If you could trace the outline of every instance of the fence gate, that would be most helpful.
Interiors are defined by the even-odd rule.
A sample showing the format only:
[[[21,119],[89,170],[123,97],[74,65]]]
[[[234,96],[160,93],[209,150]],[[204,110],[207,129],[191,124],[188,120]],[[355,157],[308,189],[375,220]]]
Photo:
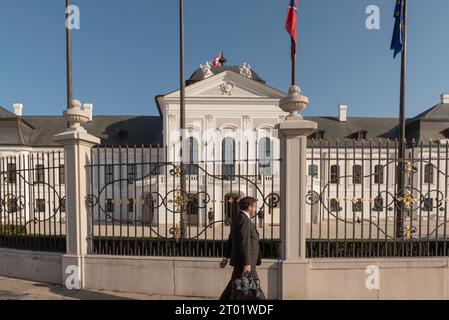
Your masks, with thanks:
[[[219,161],[200,161],[193,163],[184,164],[161,161],[164,149],[148,147],[131,148],[100,147],[92,149],[92,162],[86,169],[89,177],[90,193],[88,197],[90,229],[90,252],[97,254],[158,256],[181,256],[222,257],[229,233],[231,217],[238,211],[238,199],[244,196],[252,196],[258,199],[259,213],[254,219],[261,237],[261,248],[264,258],[278,258],[280,249],[279,226],[279,176],[273,173],[279,169],[279,161],[271,161],[269,166],[256,161],[247,159],[224,163]],[[185,191],[181,191],[181,179],[185,179]]]

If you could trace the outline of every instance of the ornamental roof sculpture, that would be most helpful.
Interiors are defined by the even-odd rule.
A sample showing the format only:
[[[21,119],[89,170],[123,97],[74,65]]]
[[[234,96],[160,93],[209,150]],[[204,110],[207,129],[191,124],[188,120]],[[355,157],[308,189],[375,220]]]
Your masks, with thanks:
[[[241,67],[240,65],[240,74],[248,78],[252,78],[252,76],[251,65],[250,65],[245,62]]]

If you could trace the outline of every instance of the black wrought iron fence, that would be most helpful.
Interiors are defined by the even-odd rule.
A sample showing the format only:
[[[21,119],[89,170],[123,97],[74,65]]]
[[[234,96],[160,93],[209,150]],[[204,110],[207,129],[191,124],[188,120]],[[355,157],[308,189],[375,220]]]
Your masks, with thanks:
[[[449,200],[448,191],[449,156],[447,140],[437,141],[410,141],[407,145],[406,159],[398,159],[398,141],[381,140],[373,141],[327,141],[313,141],[308,152],[308,175],[307,254],[310,258],[333,257],[384,257],[407,256],[449,256],[448,221],[447,213]],[[397,183],[401,166],[405,177],[405,184],[399,187]]]
[[[41,251],[64,252],[66,247],[65,231],[65,189],[64,154],[60,152],[25,154],[8,157],[0,158],[0,247]]]
[[[168,148],[142,147],[100,147],[92,149],[92,163],[86,167],[89,176],[90,192],[87,201],[90,208],[90,252],[95,254],[161,256],[185,256],[218,257],[223,256],[232,218],[238,211],[238,200],[244,196],[252,196],[258,199],[259,212],[254,220],[260,234],[263,257],[277,258],[280,250],[279,225],[279,160],[252,160],[246,156],[244,160],[222,161],[215,160],[193,161],[184,164],[164,161],[168,156]],[[186,180],[186,189],[181,191],[181,178]],[[181,227],[184,221],[187,226],[184,233]]]

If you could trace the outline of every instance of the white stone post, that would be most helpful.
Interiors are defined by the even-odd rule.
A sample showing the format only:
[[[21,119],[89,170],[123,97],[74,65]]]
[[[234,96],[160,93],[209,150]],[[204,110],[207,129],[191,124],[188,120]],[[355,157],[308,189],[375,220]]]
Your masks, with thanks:
[[[81,103],[74,99],[70,109],[64,111],[64,116],[67,120],[69,127],[62,133],[54,136],[54,140],[64,146],[65,161],[66,193],[66,238],[67,250],[62,261],[62,283],[70,289],[84,289],[84,258],[87,253],[88,245],[88,224],[86,200],[88,183],[86,173],[85,165],[90,164],[91,150],[92,146],[100,143],[100,139],[87,133],[87,131],[80,124],[88,121],[89,117],[81,108]]]
[[[289,95],[280,101],[280,108],[286,112],[290,112],[289,116],[277,126],[281,145],[281,173],[280,188],[281,200],[280,225],[282,246],[281,257],[282,261],[280,285],[281,299],[295,299],[306,298],[307,286],[306,236],[305,228],[306,216],[307,172],[306,162],[307,154],[307,137],[317,129],[317,123],[304,120],[298,113],[308,105],[308,97],[302,96],[299,86],[292,86],[289,90]]]

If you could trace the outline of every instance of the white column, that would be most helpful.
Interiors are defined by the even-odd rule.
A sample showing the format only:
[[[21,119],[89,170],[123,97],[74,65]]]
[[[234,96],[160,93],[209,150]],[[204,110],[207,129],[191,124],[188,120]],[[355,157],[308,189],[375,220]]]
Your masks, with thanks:
[[[299,87],[295,86],[290,88],[288,96],[280,101],[280,109],[290,113],[286,120],[281,122],[277,127],[281,145],[281,173],[280,188],[281,200],[280,225],[282,246],[281,257],[282,261],[280,285],[281,299],[292,299],[307,298],[307,275],[308,263],[306,259],[306,231],[305,227],[306,217],[307,173],[306,161],[307,153],[307,137],[317,129],[317,123],[305,120],[298,113],[308,105],[307,97],[302,96]]]
[[[306,259],[305,244],[305,226],[307,183],[307,169],[306,165],[307,149],[307,136],[317,129],[317,123],[311,121],[301,120],[287,120],[279,124],[279,134],[281,142],[281,157],[282,161],[281,170],[281,212],[282,260],[302,258],[300,259]]]
[[[73,289],[84,289],[84,258],[87,254],[88,234],[88,224],[86,200],[88,183],[85,165],[90,164],[91,150],[92,146],[100,143],[100,139],[87,133],[87,132],[80,124],[88,121],[89,117],[85,112],[80,109],[81,103],[75,100],[72,103],[72,108],[65,111],[64,116],[68,121],[70,127],[60,134],[54,136],[54,140],[64,146],[65,160],[66,194],[66,231],[67,253],[63,256],[62,269],[62,274],[63,284]]]

